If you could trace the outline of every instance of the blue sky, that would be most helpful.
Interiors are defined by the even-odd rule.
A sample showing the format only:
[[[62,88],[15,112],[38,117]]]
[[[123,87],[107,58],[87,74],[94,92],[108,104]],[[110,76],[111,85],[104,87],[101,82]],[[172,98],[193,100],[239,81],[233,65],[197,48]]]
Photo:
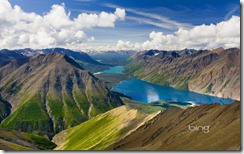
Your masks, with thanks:
[[[131,43],[143,43],[149,39],[149,34],[153,32],[161,32],[164,34],[174,34],[179,28],[190,29],[196,26],[202,25],[216,24],[220,22],[229,20],[233,15],[239,17],[240,15],[240,1],[236,0],[118,0],[114,1],[110,0],[9,0],[12,6],[16,5],[20,6],[23,11],[27,13],[34,12],[42,16],[48,13],[54,4],[60,4],[64,3],[66,11],[71,13],[70,18],[73,19],[82,13],[93,13],[98,14],[102,12],[113,13],[117,7],[125,10],[126,14],[125,20],[117,20],[114,27],[99,27],[99,26],[83,30],[87,36],[91,36],[95,38],[95,40],[90,42],[86,42],[87,44],[96,46],[101,45],[115,45],[119,40],[128,41]]]

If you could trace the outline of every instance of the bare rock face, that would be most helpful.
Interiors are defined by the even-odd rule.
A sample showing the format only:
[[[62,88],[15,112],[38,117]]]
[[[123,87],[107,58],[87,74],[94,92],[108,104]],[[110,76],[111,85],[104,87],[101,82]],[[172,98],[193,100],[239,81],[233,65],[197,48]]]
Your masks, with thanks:
[[[198,77],[191,80],[188,85],[190,90],[195,91],[202,93],[206,93],[214,95],[221,97],[228,97],[236,100],[240,100],[240,50],[238,49],[229,49],[220,53],[219,52],[219,57],[202,71]]]
[[[240,134],[241,133],[240,126],[240,102],[235,102],[235,103],[226,105],[210,104],[187,108],[185,110],[177,108],[170,108],[162,112],[152,119],[147,122],[136,130],[127,136],[111,146],[111,149],[118,150],[240,150],[240,145],[241,141]]]
[[[161,85],[165,85],[174,87],[180,89],[186,89],[201,93],[214,95],[217,96],[235,99],[236,100],[240,100],[240,49],[236,48],[232,48],[228,49],[219,48],[211,51],[206,50],[194,51],[196,50],[169,51],[165,51],[151,50],[138,53],[132,56],[129,62],[126,66],[126,71],[131,74],[141,79]]]

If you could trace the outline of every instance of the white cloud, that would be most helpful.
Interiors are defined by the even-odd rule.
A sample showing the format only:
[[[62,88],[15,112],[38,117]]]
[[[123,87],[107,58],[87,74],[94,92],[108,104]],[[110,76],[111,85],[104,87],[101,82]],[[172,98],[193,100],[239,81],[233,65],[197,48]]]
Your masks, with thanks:
[[[196,26],[191,29],[187,30],[187,29],[180,28],[172,34],[165,34],[162,32],[158,32],[152,31],[149,35],[149,40],[142,43],[132,43],[128,41],[124,41],[120,40],[118,41],[116,46],[109,48],[115,50],[147,50],[151,49],[168,50],[178,50],[186,48],[203,49],[212,49],[220,47],[228,48],[235,47],[240,47],[240,17],[236,16],[232,16],[228,21],[223,21],[217,24],[203,25]]]
[[[113,13],[122,20],[126,20],[125,19],[126,14],[124,9],[116,8],[116,11]]]
[[[99,13],[94,13],[90,14],[84,13],[79,14],[77,18],[71,19],[70,16],[70,12],[65,11],[65,4],[57,5],[53,5],[48,13],[42,16],[35,13],[28,13],[24,11],[17,5],[12,7],[8,0],[0,0],[0,48],[7,48],[11,49],[16,48],[39,48],[58,47],[56,46],[65,47],[70,47],[74,46],[78,47],[82,46],[81,44],[85,41],[92,41],[96,38],[92,37],[88,37],[85,33],[85,29],[89,28],[98,27],[114,27],[116,21],[125,19],[125,9],[116,8],[114,13],[103,12]]]
[[[176,21],[164,16],[157,14],[147,12],[151,10],[145,10],[145,12],[139,11],[135,9],[129,8],[125,8],[126,11],[131,13],[137,16],[128,16],[127,19],[133,20],[138,22],[140,23],[144,23],[148,24],[162,28],[173,30],[176,30],[180,28],[191,28],[192,26],[191,24],[187,23],[183,23]],[[103,4],[106,6],[112,8],[114,8],[121,7],[113,4]]]

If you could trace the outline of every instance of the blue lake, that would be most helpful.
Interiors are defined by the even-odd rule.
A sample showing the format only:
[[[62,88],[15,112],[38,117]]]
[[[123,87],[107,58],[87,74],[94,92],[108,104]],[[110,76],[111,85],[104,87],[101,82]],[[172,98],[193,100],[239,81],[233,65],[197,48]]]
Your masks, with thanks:
[[[187,102],[195,104],[210,104],[214,103],[225,104],[229,104],[234,102],[234,100],[227,98],[221,98],[213,96],[201,94],[185,90],[178,90],[174,88],[166,86],[162,86],[154,84],[134,78],[129,80],[125,80],[121,82],[111,89],[114,91],[116,91],[124,94],[125,95],[129,96],[134,100],[147,103],[154,101],[163,100],[172,101],[183,102]]]
[[[113,66],[115,67],[110,67],[110,68],[101,72],[101,73],[105,73],[118,74],[125,74],[123,73],[124,69],[124,66]]]

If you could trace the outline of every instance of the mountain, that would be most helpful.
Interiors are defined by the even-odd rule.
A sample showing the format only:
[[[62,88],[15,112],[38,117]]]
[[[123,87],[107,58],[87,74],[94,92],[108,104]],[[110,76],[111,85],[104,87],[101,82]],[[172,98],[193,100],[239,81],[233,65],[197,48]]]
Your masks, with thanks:
[[[56,145],[44,137],[31,134],[17,131],[13,130],[10,130],[0,129],[0,150],[40,150],[51,150],[55,148],[56,146]]]
[[[218,96],[223,97],[228,97],[232,98],[236,100],[240,100],[240,59],[241,55],[240,50],[236,48],[237,49],[231,49],[220,51],[212,51],[214,52],[218,52],[219,56],[217,59],[203,69],[199,75],[198,73],[199,76],[193,79],[189,82],[188,86],[190,90],[195,91],[202,93],[207,93]]]
[[[8,50],[6,49],[2,49],[4,50],[0,50],[0,80],[8,74],[12,72],[25,63],[29,61],[28,60],[29,58],[25,56],[20,53],[13,51]]]
[[[4,119],[10,114],[11,110],[11,104],[8,103],[10,102],[8,102],[2,98],[1,94],[0,97],[0,124],[3,119]]]
[[[120,50],[118,51],[99,51],[101,52],[95,51],[91,51],[87,52],[92,58],[102,63],[113,65],[124,65],[126,60],[131,56],[136,53],[136,51],[130,50],[126,51],[128,50]]]
[[[57,145],[56,150],[103,150],[107,148],[114,143],[120,139],[121,139],[141,125],[146,121],[153,117],[153,115],[148,116],[137,110],[131,108],[127,106],[121,106],[99,115],[94,118],[83,123],[79,125],[63,131],[58,134],[54,136],[53,140]]]
[[[10,116],[3,120],[0,127],[41,134],[52,135],[56,133],[85,121],[99,114],[107,111],[123,104],[123,103],[119,97],[109,91],[104,82],[96,78],[90,73],[82,68],[81,66],[68,56],[55,53],[53,53],[46,55],[40,55],[31,59],[16,70],[3,78],[0,82],[0,93],[4,99],[8,101],[12,106],[12,110]]]
[[[184,51],[165,51],[151,50],[147,51],[139,52],[131,57],[126,66],[126,72],[132,75],[141,79],[161,85],[171,86],[180,89],[186,89],[201,93],[213,95],[221,97],[228,97],[236,100],[240,100],[240,49],[236,48],[232,48],[228,49],[219,48],[214,50],[202,50],[196,51],[192,50]]]
[[[93,73],[93,72],[97,72],[103,70],[108,69],[110,65],[104,64],[97,61],[90,57],[87,53],[83,52],[78,52],[67,49],[61,48],[40,49],[33,49],[25,48],[27,49],[14,50],[17,52],[29,57],[35,57],[41,54],[44,54],[57,53],[66,55],[72,58],[73,59],[83,67],[87,70],[88,70]]]
[[[28,58],[20,53],[13,51],[8,50],[6,49],[2,49],[4,50],[0,50],[0,67],[4,66],[5,65],[14,60],[15,60],[23,59],[21,60],[26,59]]]
[[[10,61],[6,64],[4,66],[0,67],[0,79],[1,81],[4,77],[13,72],[17,69],[22,65],[28,62],[30,60],[27,58],[23,59],[17,59]]]
[[[122,139],[117,141],[115,144],[111,145],[108,149],[113,150],[240,150],[240,146],[241,140],[240,135],[241,131],[240,118],[240,102],[235,102],[235,103],[226,105],[212,104],[208,104],[195,107],[191,107],[186,109],[174,108],[170,108],[160,113],[156,116]]]

